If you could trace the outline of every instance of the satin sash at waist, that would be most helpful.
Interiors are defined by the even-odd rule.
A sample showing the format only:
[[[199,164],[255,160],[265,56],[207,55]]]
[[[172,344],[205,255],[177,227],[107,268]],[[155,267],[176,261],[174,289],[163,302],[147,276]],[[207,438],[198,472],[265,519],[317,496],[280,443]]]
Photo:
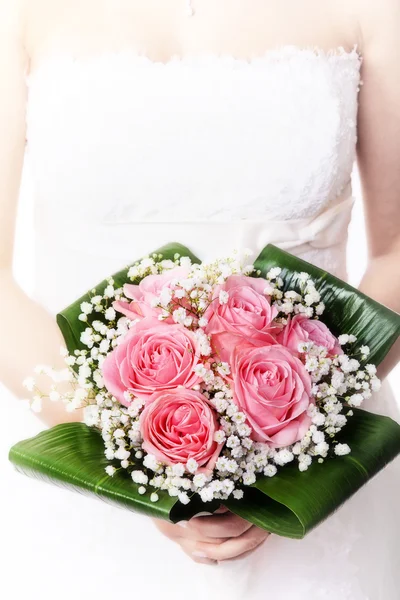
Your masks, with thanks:
[[[42,231],[37,231],[44,243],[46,238],[54,237],[54,243],[69,248],[70,252],[130,261],[144,255],[170,242],[179,242],[191,249],[200,259],[207,260],[220,256],[228,256],[235,250],[239,252],[248,248],[258,253],[269,243],[274,244],[285,250],[300,255],[312,249],[326,249],[345,242],[354,199],[349,182],[342,194],[332,203],[318,214],[306,218],[286,220],[271,220],[267,218],[226,220],[210,221],[205,219],[174,221],[152,219],[151,221],[137,221],[132,219],[104,222],[95,219],[90,223],[78,218],[73,222],[64,223],[62,233],[54,227],[43,227],[43,219],[39,218],[37,222],[38,226],[42,225]]]

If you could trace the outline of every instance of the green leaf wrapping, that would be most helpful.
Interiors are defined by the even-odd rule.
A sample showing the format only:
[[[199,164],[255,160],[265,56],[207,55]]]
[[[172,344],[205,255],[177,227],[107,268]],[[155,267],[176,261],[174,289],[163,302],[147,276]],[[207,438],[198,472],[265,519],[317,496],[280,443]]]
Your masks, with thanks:
[[[287,465],[272,478],[260,477],[254,485],[245,489],[245,497],[240,501],[231,500],[224,502],[232,511],[251,522],[276,534],[299,539],[330,515],[365,483],[400,453],[400,426],[390,418],[375,415],[359,409],[353,409],[354,415],[336,439],[350,444],[351,454],[326,460],[323,464],[314,463],[306,472],[300,472],[295,464]],[[43,432],[31,439],[20,442],[10,450],[10,459],[20,471],[49,479],[79,490],[85,491],[133,510],[175,522],[189,518],[206,507],[196,498],[186,507],[164,492],[158,492],[160,500],[154,504],[150,500],[150,494],[140,495],[137,487],[125,472],[119,471],[111,478],[103,471],[109,462],[105,459],[103,442],[99,433],[80,423],[66,423]],[[282,267],[286,288],[297,289],[298,273],[304,270],[312,276],[326,306],[323,321],[337,334],[344,333],[357,335],[359,345],[369,345],[371,353],[367,361],[377,365],[381,362],[400,334],[400,316],[330,274],[269,244],[254,263],[264,276],[274,266]],[[81,302],[90,298],[88,293],[56,317],[70,352],[82,347],[79,338],[86,325],[78,320]],[[188,249],[178,244],[170,244],[156,252],[163,254],[163,258],[173,258],[175,253],[192,258],[193,262],[199,262]],[[113,276],[118,287],[126,281],[127,268]],[[107,284],[105,280],[96,289],[100,294]],[[216,503],[206,504],[207,510],[215,510]]]
[[[248,502],[232,501],[225,503],[232,511],[249,521],[274,533],[293,538],[303,538],[307,532],[324,520],[380,470],[400,453],[400,426],[393,420],[387,417],[375,415],[360,409],[352,409],[355,414],[337,437],[341,442],[350,444],[351,450],[349,455],[327,459],[321,465],[314,461],[307,471],[301,473],[295,464],[286,465],[272,478],[261,477],[252,487]]]

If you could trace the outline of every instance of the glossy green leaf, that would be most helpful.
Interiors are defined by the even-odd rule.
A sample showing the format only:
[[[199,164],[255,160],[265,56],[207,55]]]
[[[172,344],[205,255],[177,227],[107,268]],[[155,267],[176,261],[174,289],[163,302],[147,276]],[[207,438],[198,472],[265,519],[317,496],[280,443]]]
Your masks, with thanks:
[[[226,504],[234,512],[249,521],[271,532],[293,538],[300,538],[330,515],[345,501],[380,470],[400,453],[400,426],[390,418],[369,413],[360,409],[353,409],[354,415],[336,439],[351,446],[351,453],[345,456],[326,459],[322,465],[315,461],[306,472],[300,472],[295,464],[287,465],[271,478],[261,477],[248,491],[246,501],[231,501]]]
[[[354,409],[354,415],[341,433],[342,441],[348,443],[352,450],[351,455],[328,459],[322,464],[315,463],[305,472],[301,473],[295,465],[287,465],[273,478],[262,477],[252,486],[246,489],[244,500],[226,502],[230,509],[249,521],[276,534],[299,539],[330,515],[365,483],[400,453],[400,426],[391,419]],[[215,510],[215,503],[205,505],[196,497],[189,505],[184,506],[164,493],[160,493],[160,502],[150,503],[150,494],[139,495],[136,486],[124,471],[120,470],[111,479],[104,470],[108,463],[104,456],[103,441],[98,433],[82,424],[71,423],[58,426],[17,444],[10,450],[10,459],[18,468],[26,473],[48,478],[91,493],[134,510],[176,522],[190,517],[201,510]],[[400,316],[325,271],[270,245],[265,248],[256,261],[256,267],[264,275],[274,266],[282,267],[285,288],[297,289],[299,272],[306,271],[312,276],[326,306],[323,319],[335,334],[345,333],[357,335],[358,343],[370,346],[371,352],[368,362],[379,364],[400,334]],[[86,325],[78,320],[81,302],[91,299],[88,293],[56,317],[70,352],[82,347],[79,338]],[[170,244],[156,252],[173,259],[175,253],[192,258],[193,262],[200,262],[188,249],[178,244]],[[126,282],[126,268],[113,276],[118,287]],[[107,284],[105,280],[96,289],[100,294]]]
[[[81,423],[64,423],[43,431],[34,437],[15,444],[9,452],[9,458],[18,471],[30,476],[54,482],[65,487],[93,495],[127,509],[175,522],[190,518],[205,508],[198,496],[186,506],[177,501],[177,497],[171,497],[164,491],[158,491],[159,500],[151,503],[150,496],[154,488],[148,487],[145,495],[139,494],[139,486],[133,482],[126,470],[119,468],[111,478],[104,469],[111,464],[104,456],[104,443],[99,432]],[[218,508],[219,502],[207,503],[207,510],[212,511]],[[118,460],[114,464],[118,468]]]
[[[11,448],[9,457],[18,470],[26,474],[52,480],[62,485],[90,493],[129,509],[145,513],[154,517],[168,519],[171,509],[176,502],[176,498],[172,498],[164,492],[159,494],[160,499],[157,503],[150,502],[150,494],[142,495],[138,493],[138,487],[124,469],[120,469],[112,478],[105,472],[105,468],[112,463],[105,458],[104,451],[104,442],[98,432],[82,423],[64,423],[51,428],[40,433],[36,436],[18,443]]]

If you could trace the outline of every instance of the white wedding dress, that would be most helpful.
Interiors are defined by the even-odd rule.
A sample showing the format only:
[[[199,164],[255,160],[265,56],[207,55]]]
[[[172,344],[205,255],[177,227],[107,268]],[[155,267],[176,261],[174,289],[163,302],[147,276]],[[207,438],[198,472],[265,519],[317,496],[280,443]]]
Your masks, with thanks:
[[[249,247],[256,252],[271,241],[345,279],[346,236],[353,201],[350,179],[355,156],[356,126],[361,59],[357,51],[305,49],[285,45],[250,61],[224,56],[174,58],[164,65],[126,50],[77,59],[66,53],[50,55],[27,79],[29,90],[27,110],[27,150],[35,185],[35,297],[54,314],[99,281],[134,260],[170,241],[180,241],[204,259]],[[273,535],[249,557],[216,566],[196,565],[175,545],[161,535],[146,518],[79,495],[14,475],[15,502],[21,504],[21,517],[16,525],[23,578],[15,584],[15,591],[29,589],[33,597],[66,600],[124,598],[263,600],[267,598],[306,600],[398,600],[400,585],[398,557],[400,468],[397,459],[330,518],[299,542]],[[391,393],[381,392],[366,408],[400,418]],[[33,501],[36,511],[28,512]]]

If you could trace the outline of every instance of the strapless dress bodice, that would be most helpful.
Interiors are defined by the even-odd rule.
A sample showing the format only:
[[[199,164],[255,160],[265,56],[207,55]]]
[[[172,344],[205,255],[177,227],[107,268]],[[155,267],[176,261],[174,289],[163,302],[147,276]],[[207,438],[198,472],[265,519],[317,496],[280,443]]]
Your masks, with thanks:
[[[345,277],[344,249],[351,208],[351,174],[355,158],[356,128],[361,57],[355,47],[350,52],[340,48],[330,52],[287,45],[247,61],[228,56],[174,57],[167,63],[158,63],[132,51],[110,52],[79,58],[67,53],[52,54],[26,77],[29,88],[27,111],[27,148],[35,190],[37,295],[53,311],[116,269],[170,241],[182,241],[204,259],[247,246],[257,250],[272,241]],[[62,273],[62,286],[48,285],[48,271]]]

